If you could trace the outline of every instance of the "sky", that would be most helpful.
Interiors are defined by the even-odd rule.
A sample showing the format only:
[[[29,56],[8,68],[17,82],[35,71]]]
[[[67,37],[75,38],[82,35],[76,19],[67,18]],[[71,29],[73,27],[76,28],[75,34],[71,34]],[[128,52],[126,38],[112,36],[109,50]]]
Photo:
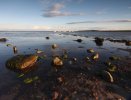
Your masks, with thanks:
[[[65,31],[86,30],[131,30],[131,0],[0,0],[0,30],[20,30],[27,31],[25,30],[38,31]]]

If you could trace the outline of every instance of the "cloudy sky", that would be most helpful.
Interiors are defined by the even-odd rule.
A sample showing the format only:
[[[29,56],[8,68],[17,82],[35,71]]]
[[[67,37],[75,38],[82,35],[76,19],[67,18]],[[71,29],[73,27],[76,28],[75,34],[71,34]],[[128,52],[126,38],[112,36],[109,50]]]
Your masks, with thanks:
[[[131,0],[0,0],[0,30],[37,30],[35,31],[44,30],[95,30],[93,29],[102,30],[131,30]]]

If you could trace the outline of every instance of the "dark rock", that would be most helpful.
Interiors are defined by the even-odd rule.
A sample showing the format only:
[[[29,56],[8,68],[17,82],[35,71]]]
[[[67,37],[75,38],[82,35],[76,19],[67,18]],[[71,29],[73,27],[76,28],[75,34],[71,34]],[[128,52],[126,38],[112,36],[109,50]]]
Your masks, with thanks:
[[[73,40],[78,42],[81,43],[82,41],[82,39],[76,39],[78,40]]]
[[[0,38],[0,42],[6,42],[8,40],[5,38]]]
[[[102,38],[96,37],[95,40],[96,45],[98,46],[102,46],[104,41],[104,39]]]
[[[13,51],[15,55],[16,53],[17,55],[18,51],[16,46],[13,46]]]
[[[16,56],[15,56],[6,61],[6,67],[10,69],[14,69],[15,71],[15,69],[22,70],[28,68],[29,68],[35,64],[38,58],[38,56],[34,55],[18,55]]]
[[[50,39],[50,37],[46,37],[46,39]]]

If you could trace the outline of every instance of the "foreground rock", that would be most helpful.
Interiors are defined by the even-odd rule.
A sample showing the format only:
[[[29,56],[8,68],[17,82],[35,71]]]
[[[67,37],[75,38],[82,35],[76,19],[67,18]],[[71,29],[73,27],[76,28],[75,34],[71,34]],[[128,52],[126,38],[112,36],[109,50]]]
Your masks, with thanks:
[[[53,60],[53,65],[58,66],[62,66],[63,65],[63,61],[58,57],[55,57]]]
[[[5,38],[0,38],[0,42],[6,42],[8,40]]]
[[[11,58],[12,59],[7,60],[6,65],[7,68],[11,69],[15,69],[22,70],[30,67],[34,65],[36,62],[38,58],[38,56],[34,55],[18,55]]]

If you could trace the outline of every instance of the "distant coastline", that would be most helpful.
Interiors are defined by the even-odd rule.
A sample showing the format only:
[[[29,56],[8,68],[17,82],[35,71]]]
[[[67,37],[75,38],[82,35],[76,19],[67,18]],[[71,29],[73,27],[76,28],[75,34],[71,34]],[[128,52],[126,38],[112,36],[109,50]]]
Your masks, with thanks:
[[[44,31],[40,31],[30,30],[32,31],[28,30],[27,31],[23,31],[15,30],[17,31],[5,30],[0,30],[0,32],[131,32],[131,30],[85,30],[71,31],[46,31],[42,30]]]

